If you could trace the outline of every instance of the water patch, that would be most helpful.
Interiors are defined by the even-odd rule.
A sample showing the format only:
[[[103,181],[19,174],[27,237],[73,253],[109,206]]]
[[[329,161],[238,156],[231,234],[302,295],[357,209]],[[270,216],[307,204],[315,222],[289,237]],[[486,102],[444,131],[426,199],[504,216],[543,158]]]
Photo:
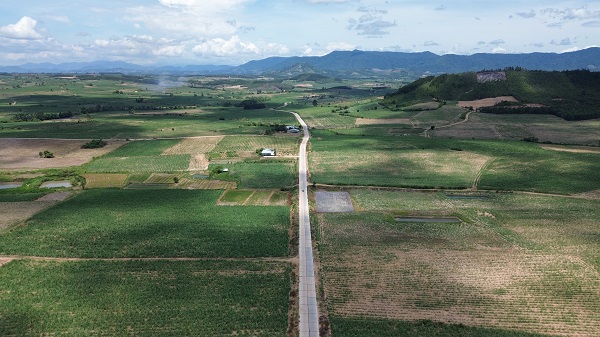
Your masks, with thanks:
[[[68,188],[72,187],[72,184],[68,181],[49,181],[44,183],[39,187],[44,188],[62,188],[60,187]]]
[[[438,218],[434,218],[414,217],[396,217],[395,220],[399,222],[421,223],[458,223],[462,222],[460,219],[452,217]]]
[[[10,189],[17,188],[23,185],[21,184],[23,183],[15,182],[11,182],[7,183],[0,183],[0,190],[6,189]]]

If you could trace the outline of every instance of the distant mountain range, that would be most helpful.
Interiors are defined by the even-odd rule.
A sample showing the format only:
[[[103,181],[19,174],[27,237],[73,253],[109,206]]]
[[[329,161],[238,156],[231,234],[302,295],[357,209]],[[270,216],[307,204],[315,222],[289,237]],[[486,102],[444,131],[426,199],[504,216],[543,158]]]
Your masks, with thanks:
[[[86,73],[109,72],[152,74],[181,74],[262,75],[281,77],[291,77],[304,73],[317,73],[322,75],[338,77],[417,77],[428,74],[457,73],[486,70],[501,69],[508,67],[519,67],[531,70],[565,70],[586,69],[600,72],[600,48],[589,48],[583,50],[558,54],[554,53],[500,54],[483,53],[470,55],[437,55],[430,52],[411,53],[363,51],[336,51],[321,57],[273,57],[249,62],[239,66],[196,65],[180,66],[145,66],[117,61],[102,61],[54,64],[48,63],[30,63],[17,66],[0,66],[0,72],[11,73]]]

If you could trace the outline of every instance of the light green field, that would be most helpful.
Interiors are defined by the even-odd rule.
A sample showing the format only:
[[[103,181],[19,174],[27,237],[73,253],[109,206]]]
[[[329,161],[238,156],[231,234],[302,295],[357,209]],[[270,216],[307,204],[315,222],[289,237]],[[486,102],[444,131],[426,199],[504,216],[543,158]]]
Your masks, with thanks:
[[[312,181],[326,184],[416,187],[471,188],[476,184],[478,188],[490,190],[519,190],[567,194],[577,193],[600,189],[600,179],[595,179],[600,171],[600,162],[596,153],[578,153],[547,150],[534,143],[507,141],[461,140],[416,137],[374,136],[368,137],[336,134],[332,132],[319,130],[313,132],[312,150],[310,158],[311,174]]]
[[[0,336],[38,336],[42,335],[81,336],[99,335],[112,336],[142,335],[147,336],[224,336],[231,335],[246,336],[261,335],[286,337],[290,268],[288,264],[273,262],[219,261],[111,261],[51,262],[21,260],[12,262],[0,268],[0,318]]]

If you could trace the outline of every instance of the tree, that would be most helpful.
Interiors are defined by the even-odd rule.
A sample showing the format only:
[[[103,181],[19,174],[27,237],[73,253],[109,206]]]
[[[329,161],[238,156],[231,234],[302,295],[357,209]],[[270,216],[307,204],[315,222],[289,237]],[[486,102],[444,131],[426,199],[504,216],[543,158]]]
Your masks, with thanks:
[[[313,106],[317,106],[318,104],[317,100],[315,98],[312,102]]]

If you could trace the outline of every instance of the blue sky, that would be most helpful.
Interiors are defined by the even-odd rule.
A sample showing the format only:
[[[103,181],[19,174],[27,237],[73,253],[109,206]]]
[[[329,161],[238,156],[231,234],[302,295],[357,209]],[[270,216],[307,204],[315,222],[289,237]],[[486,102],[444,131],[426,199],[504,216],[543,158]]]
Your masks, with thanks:
[[[542,52],[564,52],[600,45],[600,0],[584,1],[537,1],[521,0],[488,1],[372,0],[143,0],[2,0],[0,7],[0,65],[8,65],[35,62],[76,62],[98,60],[119,60],[141,64],[225,64],[234,65],[271,56],[323,55],[335,50],[362,50],[414,52],[429,51],[439,54],[470,54],[482,52],[507,53]]]

